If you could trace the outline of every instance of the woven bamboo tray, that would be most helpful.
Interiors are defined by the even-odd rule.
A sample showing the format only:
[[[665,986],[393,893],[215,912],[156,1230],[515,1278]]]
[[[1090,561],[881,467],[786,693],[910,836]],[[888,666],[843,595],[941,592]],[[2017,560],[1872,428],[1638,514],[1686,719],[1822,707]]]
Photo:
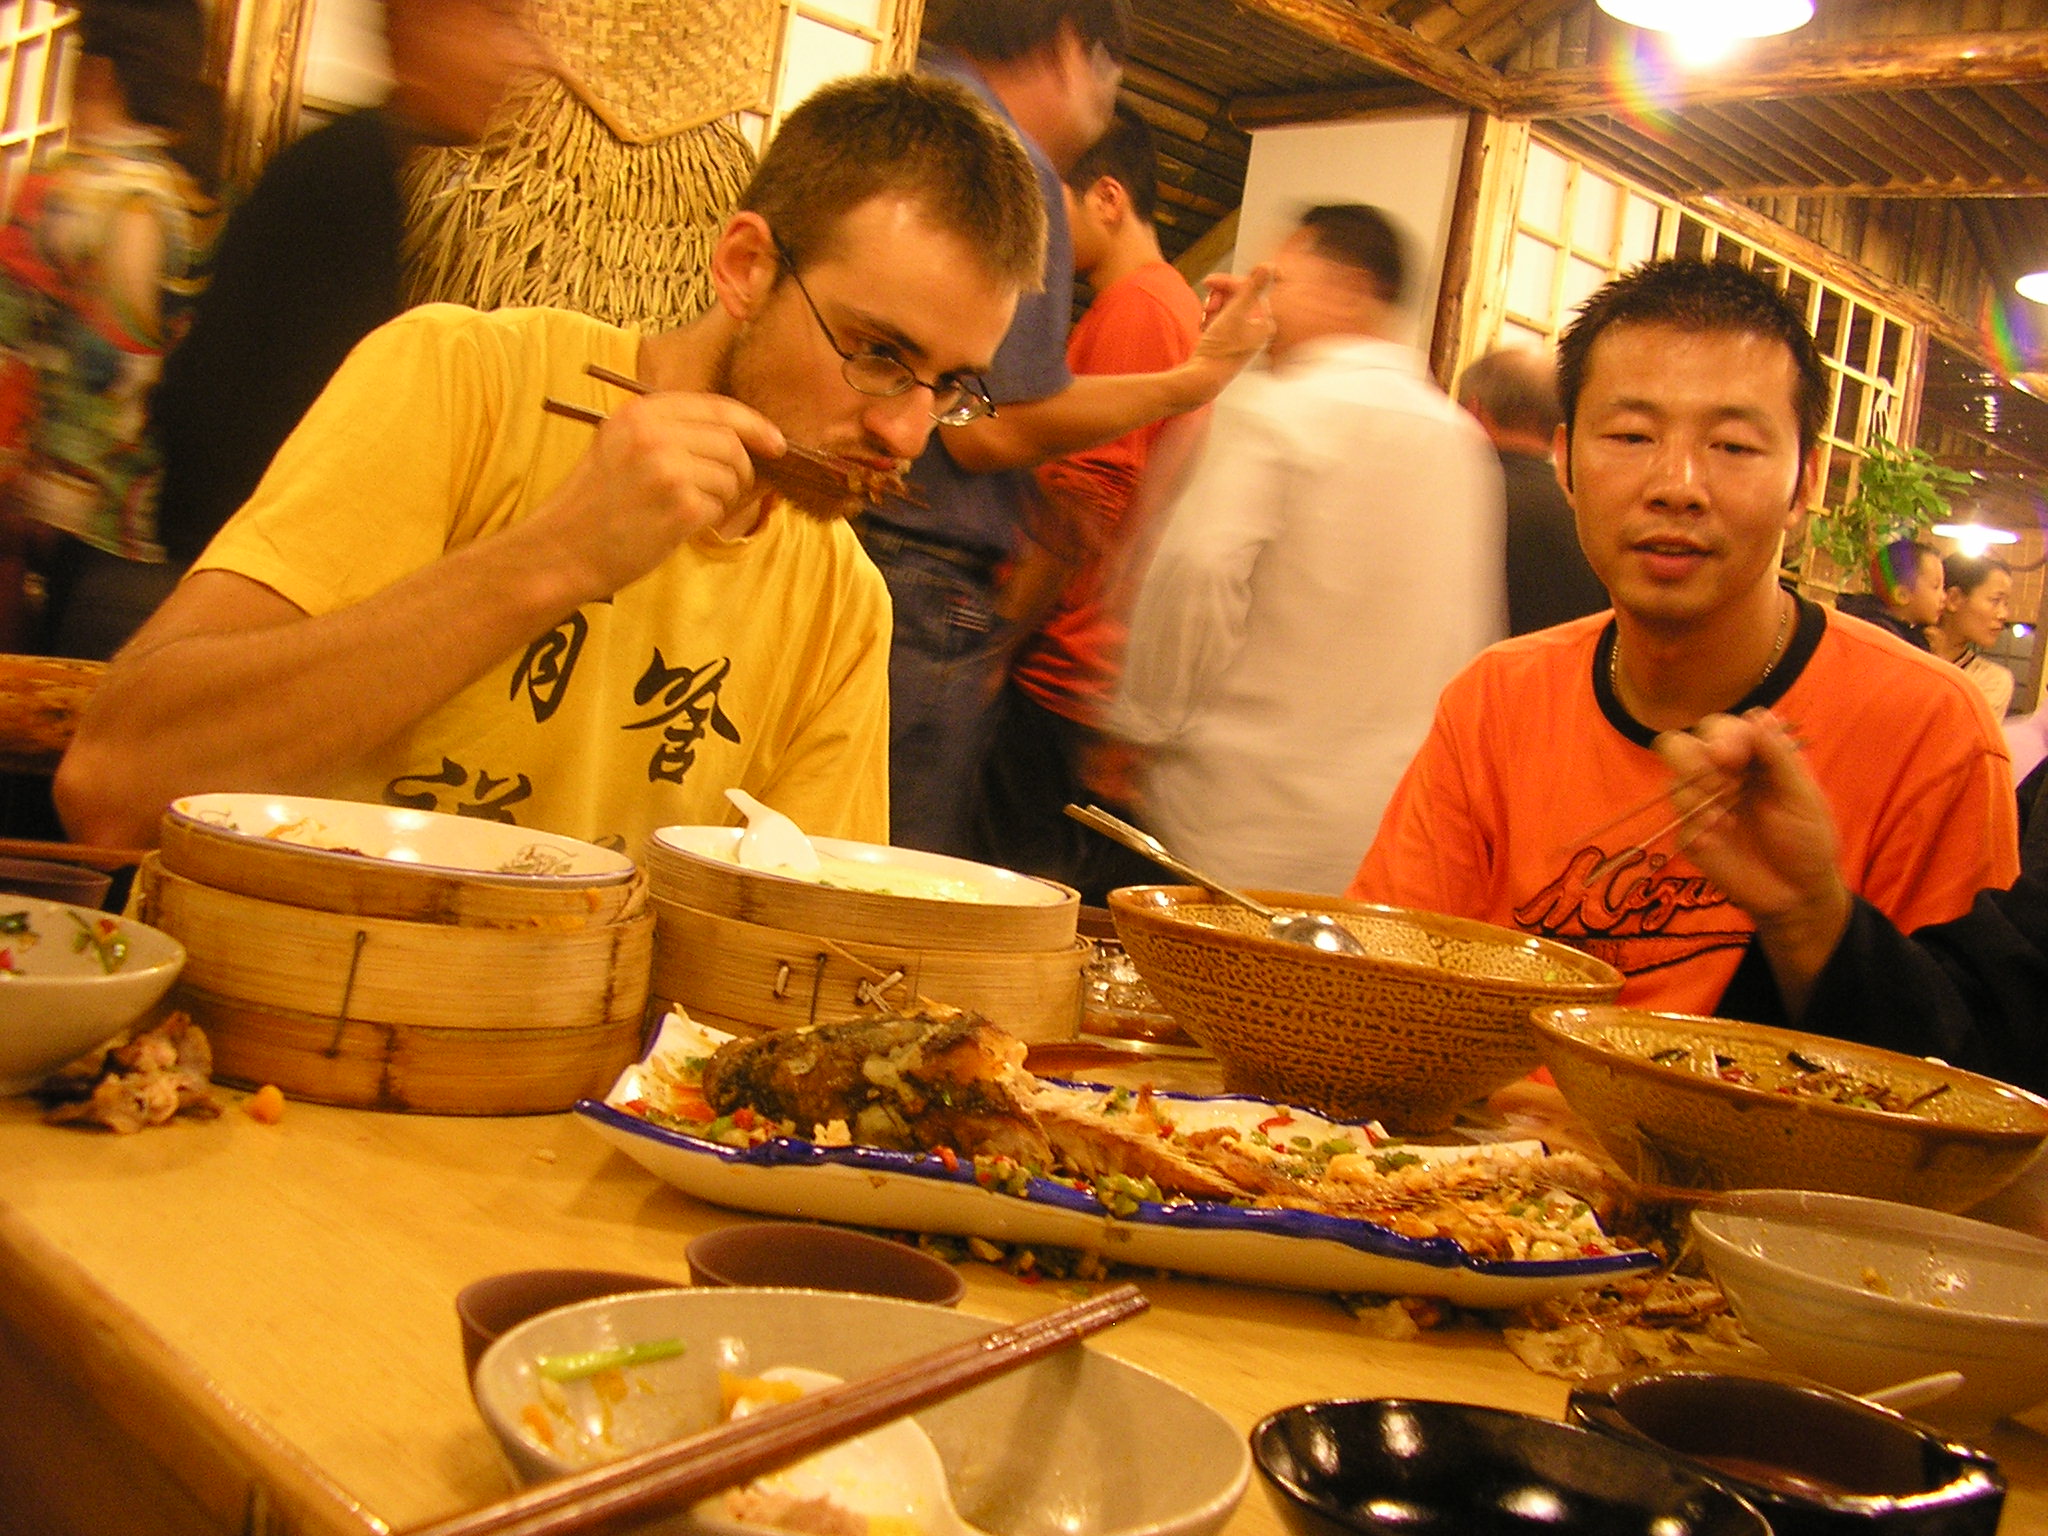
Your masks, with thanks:
[[[216,1074],[229,1081],[275,1083],[289,1095],[356,1107],[462,1114],[560,1111],[605,1086],[636,1053],[640,1041],[654,926],[651,912],[608,925],[563,932],[394,921],[301,908],[218,890],[169,872],[154,854],[137,871],[136,916],[182,940],[189,956],[175,997],[213,1039]]]
[[[160,820],[159,838],[164,870],[219,890],[302,908],[411,922],[566,930],[609,925],[638,911],[644,899],[644,878],[624,856],[572,840],[495,824],[382,806],[299,797],[206,794],[176,801]],[[280,838],[269,831],[272,821],[303,816],[332,825],[337,837],[380,852],[396,844],[413,849],[412,857],[364,855],[345,848],[313,846]],[[506,873],[495,865],[520,851],[542,858],[573,861],[578,873]]]
[[[650,901],[657,922],[652,990],[657,1006],[678,1005],[701,1022],[750,1034],[913,1007],[919,997],[980,1013],[1026,1042],[1072,1040],[1078,1032],[1086,945],[1073,939],[1059,949],[1000,951],[925,948],[913,941],[879,944],[837,940],[714,914],[656,896]]]
[[[645,904],[645,878],[639,874],[617,884],[551,889],[367,859],[312,859],[287,844],[265,844],[189,821],[166,817],[160,829],[161,860],[164,871],[221,890],[291,906],[344,914],[424,923],[557,930],[600,928],[636,915]]]
[[[1028,899],[969,902],[883,894],[825,886],[743,868],[729,860],[740,831],[726,828],[664,828],[649,840],[642,859],[652,895],[679,905],[783,931],[839,941],[896,946],[912,941],[921,952],[952,950],[981,953],[1064,952],[1075,945],[1080,896],[1070,888],[963,861],[824,838],[812,839],[822,855],[875,857],[885,853],[911,865],[970,874],[994,896],[1009,891]],[[687,852],[670,840],[686,838],[712,852]]]

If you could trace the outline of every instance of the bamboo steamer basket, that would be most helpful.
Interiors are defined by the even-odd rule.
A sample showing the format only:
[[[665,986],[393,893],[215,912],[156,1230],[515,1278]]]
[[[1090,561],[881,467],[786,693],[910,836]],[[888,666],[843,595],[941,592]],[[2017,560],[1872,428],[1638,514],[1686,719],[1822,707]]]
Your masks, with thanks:
[[[913,941],[890,945],[833,940],[704,912],[657,896],[650,899],[657,926],[652,991],[658,1008],[680,1007],[697,1021],[744,1034],[839,1021],[865,1014],[906,1011],[926,1000],[976,1012],[1026,1042],[1068,1041],[1078,1035],[1082,998],[1082,971],[1090,948],[1079,939],[1060,950],[995,951],[921,948]]]
[[[192,796],[175,802],[160,821],[160,847],[164,871],[216,889],[301,908],[410,922],[566,930],[606,926],[633,915],[644,898],[638,871],[625,856],[569,838],[494,823],[393,807],[304,797],[224,794]],[[275,828],[294,819],[312,822],[343,842],[378,849],[375,855],[281,839]],[[512,873],[504,864],[522,858],[534,869]],[[410,858],[387,855],[394,844],[406,847]]]
[[[748,1034],[916,1007],[922,1000],[971,1010],[1030,1042],[1071,1040],[1078,1034],[1087,946],[1078,936],[1079,896],[1069,887],[962,860],[835,839],[813,839],[824,857],[922,870],[973,883],[985,899],[971,902],[829,887],[740,867],[732,859],[738,828],[680,827],[657,831],[644,854],[656,924],[653,993],[658,1006],[676,1005],[701,1021]]]
[[[1065,951],[1076,942],[1080,906],[1078,892],[1057,883],[944,856],[829,838],[811,839],[822,856],[872,863],[885,862],[969,881],[983,890],[982,902],[955,901],[830,887],[738,866],[732,855],[742,829],[720,827],[670,827],[655,832],[642,858],[653,895],[685,906],[769,927],[846,941],[898,946],[913,935],[919,949],[996,952]]]
[[[151,853],[137,870],[135,915],[181,939],[189,958],[173,997],[207,1032],[213,1046],[216,1077],[253,1086],[272,1082],[290,1096],[351,1107],[447,1114],[555,1113],[607,1088],[640,1047],[655,919],[638,900],[618,921],[566,931],[404,921],[327,912],[224,891],[171,872]]]

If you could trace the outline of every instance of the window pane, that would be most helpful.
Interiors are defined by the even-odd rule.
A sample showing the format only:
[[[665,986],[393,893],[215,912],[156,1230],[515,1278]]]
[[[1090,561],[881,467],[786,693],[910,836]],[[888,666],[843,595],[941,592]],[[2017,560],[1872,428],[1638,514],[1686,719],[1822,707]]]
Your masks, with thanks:
[[[1553,318],[1552,297],[1558,254],[1552,247],[1529,235],[1518,233],[1513,243],[1506,301],[1511,312],[1526,318],[1547,322]]]
[[[1531,142],[1524,175],[1518,221],[1526,227],[1558,236],[1563,234],[1563,217],[1568,165],[1565,159],[1545,146]]]
[[[1611,257],[1615,249],[1620,188],[1604,178],[1582,171],[1576,185],[1571,235],[1573,248],[1605,261]]]
[[[1576,310],[1580,304],[1608,280],[1607,269],[1575,256],[1567,265],[1561,311],[1566,315]]]
[[[1645,199],[1631,195],[1626,201],[1620,250],[1621,266],[1627,268],[1649,259],[1654,255],[1659,213],[1657,205]]]
[[[832,15],[879,32],[881,28],[882,0],[807,0],[811,9]]]
[[[821,86],[838,79],[871,71],[875,66],[875,45],[869,41],[799,15],[792,19],[786,44],[783,77],[777,99],[778,114],[787,114]]]

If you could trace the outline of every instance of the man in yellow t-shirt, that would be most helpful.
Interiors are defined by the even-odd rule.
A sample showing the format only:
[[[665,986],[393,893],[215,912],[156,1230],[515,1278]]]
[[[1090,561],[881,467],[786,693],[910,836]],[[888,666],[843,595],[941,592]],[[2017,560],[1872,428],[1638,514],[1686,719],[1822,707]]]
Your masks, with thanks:
[[[935,422],[964,422],[988,409],[979,380],[1042,261],[1045,227],[1029,162],[1013,133],[960,87],[922,77],[865,77],[824,89],[785,121],[710,257],[714,307],[684,328],[643,336],[558,310],[419,309],[366,337],[274,460],[260,487],[113,666],[57,776],[58,805],[74,837],[146,847],[165,803],[188,792],[246,790],[336,795],[506,820],[636,849],[656,825],[727,820],[723,790],[741,786],[820,833],[885,838],[888,595],[843,520],[802,512],[773,496],[754,470],[796,444],[833,450],[885,471],[917,457]],[[552,397],[610,415],[596,427],[542,410]],[[640,396],[589,377],[591,363],[640,381]]]

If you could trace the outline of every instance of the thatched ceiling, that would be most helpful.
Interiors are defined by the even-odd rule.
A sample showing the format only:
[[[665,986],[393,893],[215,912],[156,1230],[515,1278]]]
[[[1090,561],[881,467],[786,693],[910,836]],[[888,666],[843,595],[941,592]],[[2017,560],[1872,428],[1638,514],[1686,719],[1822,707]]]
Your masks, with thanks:
[[[2048,370],[2048,310],[2016,299],[2012,278],[2048,264],[2048,0],[1818,0],[1816,19],[1794,35],[1751,43],[1716,66],[1680,71],[1647,36],[1608,18],[1589,0],[1133,0],[1140,26],[1126,93],[1164,133],[1167,245],[1178,251],[1239,201],[1251,128],[1428,106],[1463,105],[1541,124],[1546,132],[1677,199],[1734,198],[1796,226],[1858,231],[1864,247],[1844,252],[1923,292],[1950,312],[1950,341],[1993,361],[1979,333],[2017,339],[2005,366]],[[1954,228],[1981,280],[1959,286],[1954,271],[1915,271],[1930,218]],[[1929,409],[1946,410],[1947,394],[1932,393]]]

